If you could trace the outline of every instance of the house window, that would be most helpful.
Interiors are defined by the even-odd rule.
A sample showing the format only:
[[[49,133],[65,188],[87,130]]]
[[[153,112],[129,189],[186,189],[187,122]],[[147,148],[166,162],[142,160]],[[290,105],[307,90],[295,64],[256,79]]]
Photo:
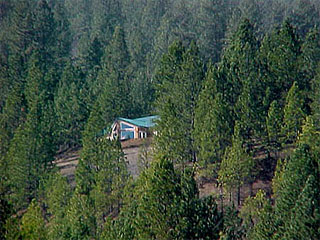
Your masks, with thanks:
[[[147,137],[147,133],[142,131],[140,131],[139,134],[139,138],[146,138]]]
[[[126,123],[121,123],[121,130],[128,129],[132,129],[135,127],[125,124]]]
[[[132,131],[121,131],[121,140],[129,139],[133,139],[134,137],[134,132]]]

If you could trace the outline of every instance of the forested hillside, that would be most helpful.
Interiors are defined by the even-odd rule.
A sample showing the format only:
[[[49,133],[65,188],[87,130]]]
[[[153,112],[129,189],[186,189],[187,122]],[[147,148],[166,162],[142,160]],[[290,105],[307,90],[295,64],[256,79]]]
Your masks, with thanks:
[[[58,0],[0,0],[0,239],[113,239],[117,240],[184,239],[219,239],[223,240],[244,239],[260,240],[277,239],[320,239],[320,0]],[[119,140],[110,140],[98,133],[109,128],[117,117],[135,118],[158,114],[152,146],[141,148],[139,163],[139,176],[132,178]],[[71,186],[55,164],[55,156],[71,149],[79,149],[80,157],[75,174],[75,186]],[[198,178],[214,181],[221,194],[200,197]],[[252,191],[252,186],[259,181],[270,182],[270,191]],[[250,186],[249,196],[244,201],[243,186]]]

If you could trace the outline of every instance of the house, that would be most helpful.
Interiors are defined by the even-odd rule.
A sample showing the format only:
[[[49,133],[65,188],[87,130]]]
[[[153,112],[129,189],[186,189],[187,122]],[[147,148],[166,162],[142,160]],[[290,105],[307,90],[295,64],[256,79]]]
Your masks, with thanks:
[[[156,133],[153,130],[153,128],[156,124],[156,122],[159,118],[159,116],[148,116],[146,117],[138,118],[134,119],[122,118],[117,118],[111,127],[111,131],[109,137],[110,139],[114,139],[119,138],[120,140],[133,139],[139,139],[146,138],[151,136]]]

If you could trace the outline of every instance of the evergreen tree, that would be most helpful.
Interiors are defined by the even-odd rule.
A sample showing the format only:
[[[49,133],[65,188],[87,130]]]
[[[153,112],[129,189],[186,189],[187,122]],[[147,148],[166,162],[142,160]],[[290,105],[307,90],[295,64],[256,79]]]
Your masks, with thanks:
[[[312,114],[314,117],[314,119],[318,125],[320,122],[320,110],[319,106],[320,102],[320,67],[319,65],[316,69],[316,74],[312,81],[311,86],[311,100],[312,98],[311,109]]]
[[[32,46],[33,50],[37,50],[41,55],[42,60],[48,65],[53,62],[54,48],[56,44],[56,23],[54,18],[53,13],[46,0],[40,0],[37,4],[32,14],[33,28],[33,42]]]
[[[63,68],[63,67],[69,56],[71,51],[72,36],[70,26],[70,21],[69,21],[67,12],[62,1],[54,1],[54,6],[52,6],[53,14],[55,25],[55,38],[56,40],[54,44],[54,50],[55,62],[57,66],[56,68],[60,72]]]
[[[166,152],[171,160],[183,162],[190,161],[196,161],[194,139],[193,133],[194,129],[195,105],[200,91],[203,78],[203,66],[199,58],[198,50],[194,42],[186,52],[181,43],[177,42],[170,47],[168,54],[164,55],[158,71],[156,75],[157,83],[156,87],[157,95],[155,106],[156,110],[160,117],[157,127],[159,134],[156,139],[158,148],[160,152]]]
[[[44,75],[41,71],[37,57],[34,55],[30,64],[25,92],[26,98],[28,105],[28,112],[25,123],[21,124],[15,133],[14,137],[10,144],[9,152],[7,157],[9,166],[9,178],[12,189],[11,198],[19,209],[29,203],[34,198],[39,185],[39,182],[49,168],[53,160],[54,150],[52,135],[53,128],[52,103],[48,98]]]
[[[296,200],[295,205],[290,212],[290,216],[289,220],[285,222],[284,232],[284,237],[287,239],[318,239],[320,236],[319,230],[320,220],[320,212],[319,205],[320,207],[319,196],[320,185],[319,182],[319,171],[317,175],[310,175],[306,181],[305,185],[300,194]]]
[[[273,100],[282,101],[278,103],[282,106],[286,95],[295,80],[300,87],[301,78],[299,76],[298,58],[300,54],[300,41],[292,25],[286,20],[282,25],[280,29],[274,30],[270,36],[268,34],[263,40],[260,49],[260,61],[262,66],[261,69],[262,76],[264,80],[264,86],[267,91],[265,95],[264,104],[267,110]]]
[[[10,41],[10,48],[13,54],[17,54],[17,55],[21,56],[21,61],[26,64],[30,55],[30,50],[33,39],[32,25],[33,25],[32,19],[31,8],[31,3],[27,0],[22,0],[24,1],[14,2],[14,4],[11,25],[8,38]]]
[[[242,239],[245,235],[244,230],[242,226],[242,220],[238,215],[239,212],[235,209],[234,205],[230,206],[227,206],[223,213],[223,228],[221,232],[219,233],[220,237],[221,240],[233,240]]]
[[[241,123],[241,133],[244,138],[248,139],[257,132],[261,131],[261,127],[256,123],[262,120],[263,113],[261,96],[263,95],[262,88],[263,86],[260,80],[259,71],[256,70],[259,69],[257,57],[258,43],[254,35],[253,26],[246,18],[240,24],[237,30],[230,39],[230,44],[226,49],[221,62],[219,65],[220,70],[220,74],[225,76],[218,78],[217,85],[217,90],[222,93],[225,100],[230,106],[234,106],[232,113],[232,121],[237,120]]]
[[[167,53],[171,45],[176,41],[181,41],[185,47],[186,46],[190,45],[192,41],[195,41],[195,25],[192,20],[192,1],[176,0],[178,1],[169,1],[169,6],[164,14],[161,19],[159,28],[157,30],[156,35],[154,41],[152,55],[149,60],[154,64],[153,68],[156,71],[158,64],[161,64],[162,55]]]
[[[114,31],[118,25],[122,25],[123,20],[122,7],[121,1],[107,0],[93,0],[91,4],[92,10],[92,17],[91,28],[92,28],[90,32],[92,37],[99,37],[105,45],[112,39],[112,35]]]
[[[209,72],[208,76],[203,89],[199,96],[195,117],[195,136],[198,153],[198,159],[202,164],[200,165],[206,166],[211,163],[219,163],[223,156],[225,148],[230,144],[231,140],[232,124],[230,114],[230,110],[226,104],[221,93],[214,93],[214,83],[213,76],[209,76],[213,73]]]
[[[268,136],[268,145],[270,146],[271,150],[277,150],[277,147],[278,149],[280,143],[278,139],[279,139],[281,131],[282,121],[283,115],[282,110],[279,105],[278,101],[274,100],[271,104],[269,110],[268,109],[268,114],[266,118],[266,125]]]
[[[45,184],[45,197],[44,201],[47,207],[47,212],[49,215],[49,224],[47,230],[48,239],[66,239],[70,238],[70,227],[66,217],[67,213],[67,207],[69,206],[69,202],[71,197],[71,190],[65,178],[59,173],[53,173],[48,179]]]
[[[22,239],[36,239],[43,240],[47,239],[47,233],[45,228],[45,224],[41,211],[39,204],[39,203],[34,200],[30,203],[30,204],[26,212],[23,216],[21,222],[21,227],[20,225],[21,231],[21,235]]]
[[[200,6],[196,6],[193,12],[194,13],[193,18],[199,21],[199,24],[196,25],[197,32],[198,34],[197,41],[201,55],[205,62],[212,60],[215,64],[220,58],[220,53],[221,53],[226,30],[230,14],[230,9],[229,7],[230,1],[212,0],[201,0],[203,1],[198,1]]]
[[[90,239],[95,238],[96,228],[96,223],[94,215],[92,214],[94,211],[94,206],[91,199],[86,195],[80,194],[76,189],[71,199],[67,208],[66,215],[67,223],[70,230],[70,233],[67,235],[69,239],[84,239],[88,240]]]
[[[308,33],[301,47],[301,54],[299,57],[299,64],[300,72],[302,80],[300,86],[299,84],[300,89],[304,90],[304,98],[306,98],[308,103],[309,101],[310,96],[306,96],[308,95],[307,91],[311,90],[312,79],[316,76],[316,72],[318,63],[320,60],[320,43],[319,39],[320,35],[319,30],[318,28],[312,28]]]
[[[286,104],[284,108],[284,114],[282,131],[285,136],[286,141],[293,142],[295,141],[301,128],[302,122],[305,116],[304,112],[303,111],[303,104],[302,99],[300,93],[300,91],[296,82],[295,81],[288,93],[286,100]]]
[[[78,69],[76,69],[69,61],[63,72],[61,80],[60,80],[56,96],[55,97],[55,109],[57,117],[58,132],[59,138],[59,143],[62,145],[75,146],[80,144],[81,135],[80,134],[84,127],[84,125],[87,115],[87,111],[82,94],[83,85],[84,85],[81,73]]]
[[[150,168],[143,172],[138,178],[136,188],[134,189],[133,196],[130,200],[131,204],[135,209],[135,215],[133,216],[134,238],[145,239],[155,238],[156,239],[185,239],[189,238],[194,239],[218,239],[218,233],[221,228],[221,216],[217,210],[217,207],[212,197],[201,199],[198,196],[198,191],[191,171],[185,171],[179,174],[173,167],[171,160],[158,156]]]
[[[96,89],[89,90],[98,95],[92,110],[85,129],[84,135],[86,139],[92,139],[103,129],[109,126],[114,120],[116,118],[120,116],[126,117],[130,116],[130,109],[131,103],[129,98],[130,94],[129,81],[126,72],[129,62],[129,58],[125,41],[123,30],[118,27],[116,29],[112,40],[105,50],[102,67],[98,75],[97,82],[91,87]]]
[[[274,227],[274,219],[273,210],[270,201],[266,198],[266,194],[262,191],[260,189],[254,198],[250,197],[246,199],[245,203],[241,210],[241,218],[247,218],[247,222],[243,225],[250,225],[254,224],[251,229],[246,229],[246,234],[248,239],[255,239],[259,240],[268,239],[272,239],[275,230]]]
[[[319,25],[319,13],[315,7],[315,6],[312,1],[308,0],[297,0],[295,5],[288,14],[291,20],[293,25],[296,26],[298,34],[303,38],[307,35],[307,34],[314,26]]]
[[[72,36],[72,56],[76,59],[83,55],[83,53],[87,52],[88,44],[90,41],[90,33],[92,22],[92,1],[80,0],[65,0],[64,5],[66,9],[70,23],[70,27]]]
[[[100,228],[104,225],[106,217],[110,215],[115,215],[119,212],[121,205],[121,200],[123,196],[123,192],[124,188],[127,183],[129,177],[125,160],[124,155],[121,148],[120,142],[116,141],[112,141],[105,139],[101,139],[97,146],[97,150],[96,154],[97,158],[93,164],[95,165],[94,180],[94,185],[92,190],[90,193],[91,198],[94,200],[95,208],[95,213],[97,224]]]
[[[243,143],[240,137],[239,132],[240,129],[238,123],[236,123],[235,130],[232,141],[232,146],[226,149],[224,158],[222,160],[219,172],[219,182],[225,187],[227,191],[231,194],[236,187],[238,192],[237,197],[237,202],[240,206],[240,194],[241,186],[246,182],[251,179],[253,174],[252,172],[254,165],[253,158],[247,154],[243,147]]]
[[[97,76],[101,69],[101,59],[103,55],[103,47],[101,42],[96,36],[91,42],[87,53],[83,58],[83,63],[81,63],[82,70],[85,74],[85,83],[83,91],[85,92],[84,97],[84,99],[86,103],[86,107],[88,110],[90,112],[101,90],[100,88],[99,90],[100,84],[98,88],[97,85]]]
[[[310,175],[317,176],[318,172],[318,166],[313,157],[309,146],[305,144],[300,144],[294,152],[292,156],[286,165],[278,184],[278,189],[276,193],[277,198],[275,204],[275,224],[277,232],[275,239],[280,239],[284,236],[285,232],[284,230],[285,226],[291,217],[291,212],[294,207],[301,192],[305,185],[307,180]]]

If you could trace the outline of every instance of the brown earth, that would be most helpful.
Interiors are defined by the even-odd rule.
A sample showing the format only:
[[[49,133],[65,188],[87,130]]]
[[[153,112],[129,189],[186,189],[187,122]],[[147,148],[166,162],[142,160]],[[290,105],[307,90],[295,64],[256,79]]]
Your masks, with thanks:
[[[57,155],[55,162],[63,176],[67,177],[68,182],[74,187],[75,185],[75,173],[76,167],[78,163],[81,149],[77,148],[78,149],[69,149]],[[143,140],[139,139],[131,140],[133,139],[121,142],[122,147],[126,157],[128,165],[128,169],[133,178],[137,177],[139,173],[138,164],[138,160],[140,152],[141,146],[145,145],[148,150],[150,150],[150,144],[152,139]],[[230,200],[236,203],[236,199],[237,193],[233,192],[231,200],[229,195],[224,194],[221,188],[217,184],[215,179],[208,179],[204,180],[197,179],[199,187],[199,193],[201,197],[212,195],[221,203],[222,200],[224,204],[230,203]],[[270,180],[258,180],[253,183],[251,195],[255,195],[258,190],[261,189],[265,190],[265,191],[269,197],[271,194],[271,184]],[[250,186],[247,184],[241,188],[241,204],[250,194]]]

